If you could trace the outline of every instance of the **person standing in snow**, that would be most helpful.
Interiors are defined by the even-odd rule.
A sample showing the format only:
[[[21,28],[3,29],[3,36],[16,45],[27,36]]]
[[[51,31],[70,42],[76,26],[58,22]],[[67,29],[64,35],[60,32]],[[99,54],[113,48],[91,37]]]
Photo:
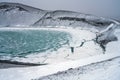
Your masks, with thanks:
[[[74,53],[74,47],[70,47],[71,49],[71,53]]]

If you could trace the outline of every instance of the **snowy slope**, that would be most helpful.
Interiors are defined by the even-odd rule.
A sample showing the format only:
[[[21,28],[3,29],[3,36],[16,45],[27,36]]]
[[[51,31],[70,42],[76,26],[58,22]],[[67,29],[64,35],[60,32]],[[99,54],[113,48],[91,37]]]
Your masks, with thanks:
[[[6,27],[13,26],[26,26],[31,25],[36,21],[40,19],[46,12],[46,11],[39,9],[28,6],[22,4],[16,3],[8,3],[4,2],[6,3],[0,3],[0,26],[4,27],[5,25]]]
[[[90,58],[94,60],[93,61],[89,60],[86,59],[84,63],[84,61],[81,62],[81,61],[76,62],[78,63],[75,63],[79,65],[79,67],[73,67],[67,70],[58,72],[54,74],[47,76],[42,77],[37,80],[119,80],[120,78],[120,52],[119,48],[120,46],[120,30],[116,30],[114,34],[117,36],[118,40],[119,41],[108,43],[107,45],[106,54],[104,55],[99,55],[92,58],[92,57]],[[92,64],[86,65],[80,67],[80,63],[81,64],[85,64],[83,63],[87,64],[85,63],[90,61],[91,63],[92,61]],[[75,65],[74,63],[73,65]]]
[[[79,79],[86,80],[87,77],[89,77],[89,80],[98,80],[98,78],[101,80],[119,80],[119,76],[120,72],[115,68],[119,69],[120,51],[119,49],[120,45],[120,23],[116,21],[110,19],[106,19],[101,17],[94,16],[89,14],[85,14],[76,12],[60,10],[52,11],[48,11],[35,8],[21,4],[17,3],[0,3],[0,31],[13,30],[14,33],[14,31],[35,30],[48,30],[63,31],[71,34],[72,35],[72,39],[69,45],[68,46],[64,46],[58,50],[51,52],[47,52],[50,54],[42,54],[44,55],[39,54],[35,55],[33,54],[26,56],[23,58],[19,57],[1,56],[0,55],[0,60],[8,60],[8,63],[16,63],[20,65],[32,63],[39,64],[48,63],[48,65],[41,66],[27,67],[23,67],[0,69],[0,79],[3,80],[29,80],[33,79],[46,80],[52,80],[56,79],[57,80],[61,80],[61,76],[64,80],[75,80]],[[75,53],[71,53],[70,49],[72,47],[76,48],[75,49]],[[94,74],[95,77],[94,77],[90,74]],[[4,37],[0,39],[1,42]],[[74,69],[69,69],[71,68],[76,68]],[[104,69],[108,68],[106,71]],[[83,69],[87,69],[88,70],[83,70]],[[112,75],[116,75],[115,77]],[[100,74],[97,73],[100,72]],[[9,45],[4,45],[7,46]],[[0,46],[3,47],[5,46]],[[107,76],[104,75],[106,74]]]
[[[5,3],[0,3],[0,25],[1,27],[6,26],[6,27],[15,26],[19,27],[23,26],[25,27],[30,26],[28,27],[33,26],[35,27],[36,25],[37,27],[44,26],[55,26],[53,27],[58,26],[64,26],[71,27],[69,26],[74,27],[72,26],[77,27],[79,27],[77,26],[84,28],[94,28],[101,29],[105,28],[105,27],[110,25],[112,23],[116,23],[113,20],[107,19],[100,17],[94,16],[89,14],[85,14],[76,12],[60,10],[52,11],[48,11],[35,8],[21,4],[17,3],[7,3],[3,2]]]
[[[95,63],[81,67],[77,68],[73,69],[75,68],[70,68],[69,70],[61,72],[59,72],[55,74],[48,76],[37,79],[40,80],[119,80],[120,78],[120,62],[119,64],[120,60],[120,57],[118,57],[116,58],[110,59],[108,60],[96,63]]]
[[[74,77],[72,78],[70,78],[71,80],[75,80],[73,78],[75,77],[78,78],[79,76],[80,75],[74,76],[74,75],[78,73],[80,72],[78,71],[82,72],[80,71],[82,70],[76,69],[71,70],[74,72],[71,74],[68,69],[73,68],[83,67],[83,69],[85,65],[89,65],[90,64],[99,62],[106,61],[119,56],[120,57],[120,55],[119,53],[112,53],[110,54],[100,55],[92,57],[86,59],[85,57],[85,59],[81,59],[73,61],[69,61],[57,64],[47,65],[43,66],[29,67],[12,68],[4,69],[0,69],[0,78],[3,80],[27,80],[36,79],[43,77],[43,78],[43,80],[49,80],[49,77],[44,77],[42,76],[46,76],[51,75],[57,73],[58,73],[58,75],[53,75],[52,79],[50,80],[53,80],[58,77],[58,79],[56,80],[61,80],[61,77],[59,77],[59,74],[62,75],[66,74],[64,75],[67,75],[63,77],[62,76],[63,80],[67,80],[65,79],[63,79],[67,77],[69,80],[69,74],[72,76],[70,77]],[[114,65],[118,66],[119,64],[119,60],[120,58],[119,58],[118,57],[117,64],[116,62],[113,66],[116,66]],[[96,64],[96,67],[98,67],[98,69],[102,67],[98,65],[100,64]],[[68,70],[68,74],[63,72],[64,71],[65,71]],[[89,69],[88,70],[88,74],[90,74],[89,71]],[[95,75],[99,76],[99,72],[98,74]],[[89,68],[94,68],[95,67],[91,67]],[[111,70],[113,69],[110,69],[107,71]],[[86,77],[82,79],[88,78]],[[114,67],[115,70],[116,67]],[[93,69],[95,72],[96,68],[95,70]],[[103,66],[106,67],[108,66]],[[108,78],[107,80],[109,80]],[[119,73],[118,74],[119,76]]]
[[[78,12],[67,11],[59,10],[55,10],[57,11],[53,11],[49,12],[46,14],[34,24],[32,25],[37,26],[41,25],[48,26],[59,26],[57,25],[62,26],[73,27],[74,25],[74,28],[82,26],[80,27],[84,28],[95,28],[100,29],[99,27],[103,28],[111,24],[111,23],[115,23],[107,19],[98,17],[96,16],[91,15],[87,14],[78,13]]]

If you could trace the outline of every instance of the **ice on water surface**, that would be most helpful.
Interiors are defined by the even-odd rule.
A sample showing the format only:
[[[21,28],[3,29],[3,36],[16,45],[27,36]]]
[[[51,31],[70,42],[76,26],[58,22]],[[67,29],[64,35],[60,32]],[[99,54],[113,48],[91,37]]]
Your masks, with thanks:
[[[44,30],[1,30],[0,33],[0,55],[6,55],[15,56],[24,57],[26,55],[33,53],[33,54],[35,53],[39,53],[47,51],[47,50],[54,51],[58,49],[64,45],[70,44],[69,43],[69,41],[71,37],[67,32],[58,31]]]

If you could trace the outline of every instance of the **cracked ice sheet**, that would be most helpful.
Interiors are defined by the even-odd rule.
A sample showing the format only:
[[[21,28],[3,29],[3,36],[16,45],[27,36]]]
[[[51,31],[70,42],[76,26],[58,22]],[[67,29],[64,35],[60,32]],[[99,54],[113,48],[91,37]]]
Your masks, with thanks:
[[[55,63],[68,61],[71,60],[69,61],[80,59],[87,58],[93,56],[102,54],[102,50],[99,46],[99,45],[96,44],[92,41],[88,42],[86,42],[82,47],[76,48],[75,47],[75,52],[73,53],[70,52],[70,49],[63,49],[59,51],[57,52],[59,53],[54,53],[48,56],[48,59],[44,62],[51,63]]]
[[[62,28],[57,29],[59,28],[1,28],[2,31],[2,29],[5,30],[3,29],[14,30],[12,29],[17,30],[31,29],[38,30],[38,29],[47,30],[64,31],[70,33],[72,36],[72,40],[69,42],[71,42],[69,46],[64,46],[57,51],[51,52],[53,53],[48,52],[44,53],[45,55],[42,54],[42,56],[40,52],[40,54],[31,54],[27,56],[25,57],[27,58],[17,58],[19,57],[12,58],[12,59],[12,61],[24,62],[35,63],[46,63],[50,64],[62,62],[70,60],[75,60],[89,57],[94,56],[100,54],[102,54],[102,50],[99,46],[99,45],[95,43],[92,39],[95,39],[96,38],[96,34],[95,33],[88,30],[83,30],[70,28],[66,29]],[[74,54],[71,53],[70,46],[72,46],[76,49],[75,50]],[[85,42],[83,46],[81,47],[79,47],[81,43],[83,40],[87,40],[89,42]],[[5,59],[9,60],[11,58],[7,57]]]
[[[92,39],[96,38],[96,34],[92,32],[85,30],[80,30],[69,28],[67,29],[58,29],[64,31],[65,31],[71,34],[72,36],[72,40],[69,46],[64,46],[61,48],[56,52],[57,51],[47,54],[49,55],[45,55],[42,60],[45,64],[46,63],[50,64],[62,62],[70,60],[75,60],[85,58],[92,56],[99,55],[97,54],[102,54],[102,50],[99,46],[99,45],[94,43],[92,40]],[[40,62],[41,55],[40,54],[36,55],[31,55],[33,54],[27,56],[28,58],[30,57],[31,59],[34,58],[33,60],[36,61]],[[79,46],[80,46],[80,45],[83,40],[87,40],[90,42],[86,42],[82,47],[77,47]],[[72,55],[70,48],[71,46],[75,48],[75,51]],[[54,30],[56,30],[55,28]]]
[[[74,60],[81,59],[93,56],[98,55],[103,53],[101,48],[100,48],[98,44],[97,44],[92,40],[96,38],[96,34],[88,30],[84,30],[68,28],[67,30],[65,29],[63,30],[70,33],[73,37],[71,42],[69,46],[65,47],[67,46],[65,46],[57,51],[58,52],[54,52],[50,54],[49,55],[45,61],[45,63],[51,64],[56,63],[63,62],[71,60]],[[87,43],[86,41],[82,47],[79,47],[82,41],[83,43],[84,39],[85,41],[86,39]],[[74,53],[71,53],[70,47],[72,47],[70,46],[74,47]]]

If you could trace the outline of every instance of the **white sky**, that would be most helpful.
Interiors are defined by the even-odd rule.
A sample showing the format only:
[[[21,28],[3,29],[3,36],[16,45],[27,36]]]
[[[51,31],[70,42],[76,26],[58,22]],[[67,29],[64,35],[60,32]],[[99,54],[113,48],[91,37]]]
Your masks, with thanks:
[[[28,5],[42,9],[49,10],[66,10],[75,11],[88,14],[93,14],[99,16],[109,17],[111,18],[120,19],[120,0],[0,0],[0,2],[14,2],[26,4]]]

